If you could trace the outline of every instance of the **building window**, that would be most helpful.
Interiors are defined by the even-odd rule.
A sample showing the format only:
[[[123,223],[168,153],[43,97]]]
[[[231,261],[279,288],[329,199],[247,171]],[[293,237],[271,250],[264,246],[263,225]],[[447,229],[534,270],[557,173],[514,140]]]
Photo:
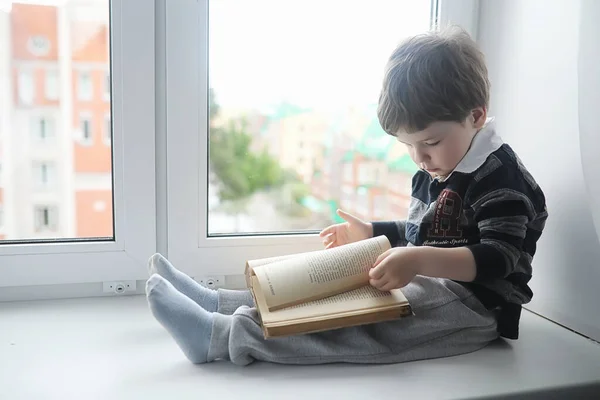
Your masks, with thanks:
[[[112,125],[111,116],[110,114],[106,114],[104,118],[103,139],[104,143],[107,145],[111,145],[112,137]]]
[[[343,182],[348,183],[353,183],[353,165],[350,163],[344,163],[343,165],[342,163],[343,175]]]
[[[58,71],[54,70],[47,70],[45,78],[45,96],[47,100],[53,101],[58,100],[59,96],[59,84]]]
[[[19,101],[21,105],[29,106],[33,105],[35,97],[35,89],[34,76],[32,71],[20,71],[18,75],[18,91]]]
[[[50,41],[47,37],[43,36],[33,36],[29,38],[27,45],[29,52],[35,56],[40,57],[45,56],[49,53],[51,45]]]
[[[58,231],[58,208],[54,206],[42,205],[39,206],[35,206],[34,213],[34,220],[35,228],[36,232],[45,231]]]
[[[35,141],[42,142],[46,142],[53,138],[54,134],[54,122],[51,118],[47,117],[35,117],[30,120],[30,123],[32,136]]]
[[[80,134],[80,142],[85,145],[92,145],[93,141],[92,123],[91,116],[87,114],[81,114],[80,117],[80,122],[79,126]]]
[[[376,219],[383,219],[389,215],[388,210],[388,200],[387,196],[381,195],[376,195],[373,199],[373,217]]]
[[[53,163],[49,162],[39,162],[34,164],[33,170],[34,172],[34,184],[36,188],[42,189],[46,189],[54,185],[55,177],[55,168]]]
[[[104,212],[106,209],[106,202],[104,201],[98,200],[93,203],[93,210],[96,212]]]
[[[370,165],[364,162],[358,165],[358,184],[361,185],[367,185],[372,183],[370,180]]]
[[[88,72],[79,72],[78,77],[78,99],[82,101],[91,101],[93,97],[93,84],[91,74]]]

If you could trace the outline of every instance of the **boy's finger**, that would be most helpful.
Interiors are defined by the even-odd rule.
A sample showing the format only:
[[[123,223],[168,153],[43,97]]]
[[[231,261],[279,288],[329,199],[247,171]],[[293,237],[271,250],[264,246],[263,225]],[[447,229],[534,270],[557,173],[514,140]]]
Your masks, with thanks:
[[[362,222],[358,218],[340,209],[338,209],[337,212],[338,215],[346,221],[352,223]]]
[[[335,239],[335,233],[329,233],[325,235],[321,235],[323,243],[326,243],[330,241]]]
[[[379,256],[378,257],[372,267],[373,268],[377,267],[383,260],[389,256],[390,252],[390,250],[387,250],[387,251],[383,253]]]
[[[331,225],[322,230],[319,234],[320,237],[323,237],[327,235],[333,234],[335,231],[335,225]]]
[[[381,262],[371,269],[370,269],[369,273],[369,277],[372,279],[380,279],[384,276],[385,272],[385,267],[384,269],[385,263]]]
[[[333,242],[337,241],[337,238],[335,234],[330,234],[323,238],[322,242],[324,246],[326,246],[332,242]]]
[[[379,288],[380,291],[391,291],[391,290],[396,288],[397,284],[393,281],[389,281],[380,287]]]
[[[332,241],[326,245],[325,248],[326,249],[333,248],[331,247],[336,247],[337,245],[337,241]]]
[[[370,279],[369,281],[370,285],[380,290],[383,287],[388,283],[387,279],[383,278],[379,279]]]

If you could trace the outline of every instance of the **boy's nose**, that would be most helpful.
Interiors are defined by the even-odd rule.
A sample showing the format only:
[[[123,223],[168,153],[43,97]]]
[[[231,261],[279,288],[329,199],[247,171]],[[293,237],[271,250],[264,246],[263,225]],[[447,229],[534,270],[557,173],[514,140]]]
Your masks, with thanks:
[[[426,152],[418,151],[418,150],[414,152],[415,162],[415,163],[419,164],[429,161],[431,158]]]

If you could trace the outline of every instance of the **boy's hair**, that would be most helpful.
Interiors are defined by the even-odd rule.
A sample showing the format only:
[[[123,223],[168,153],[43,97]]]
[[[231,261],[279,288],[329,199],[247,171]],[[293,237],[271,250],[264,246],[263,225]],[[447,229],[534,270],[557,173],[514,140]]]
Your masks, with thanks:
[[[387,64],[377,111],[380,124],[386,133],[395,136],[400,129],[410,133],[419,132],[435,121],[452,121],[462,123],[473,109],[488,106],[490,86],[483,53],[478,49],[476,44],[462,28],[451,27],[440,31],[436,31],[408,38],[398,46],[392,54]]]

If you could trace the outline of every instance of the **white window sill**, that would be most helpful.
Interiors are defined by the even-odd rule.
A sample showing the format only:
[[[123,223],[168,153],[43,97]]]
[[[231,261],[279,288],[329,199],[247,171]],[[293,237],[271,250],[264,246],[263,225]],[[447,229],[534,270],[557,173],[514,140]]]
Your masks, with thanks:
[[[435,399],[458,398],[593,398],[600,390],[600,346],[527,311],[522,315],[521,338],[517,341],[499,341],[480,351],[462,356],[403,364],[378,366],[330,365],[308,367],[282,366],[258,363],[243,369],[223,361],[199,367],[189,363],[164,329],[152,318],[143,296],[3,303],[0,309],[0,319],[3,327],[0,331],[0,389],[14,398],[108,398],[128,399],[205,398],[259,400],[274,398],[297,399],[364,399],[370,397]],[[63,384],[65,377],[69,377],[69,385]]]

